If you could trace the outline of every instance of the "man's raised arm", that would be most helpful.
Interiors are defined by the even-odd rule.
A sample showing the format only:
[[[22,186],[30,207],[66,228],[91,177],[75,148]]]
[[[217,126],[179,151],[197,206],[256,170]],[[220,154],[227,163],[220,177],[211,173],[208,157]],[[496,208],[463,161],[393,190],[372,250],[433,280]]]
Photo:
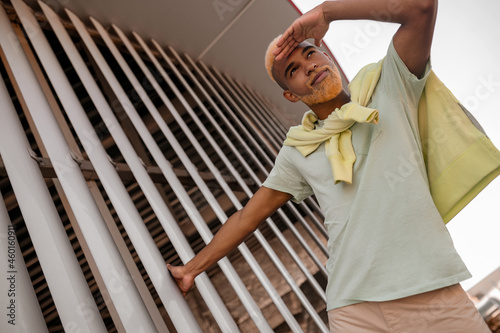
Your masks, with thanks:
[[[291,194],[273,190],[265,187],[261,187],[242,209],[232,215],[217,233],[209,244],[184,266],[176,266],[166,265],[172,274],[184,295],[190,290],[193,285],[195,277],[207,269],[235,248],[251,233],[256,230],[259,224],[272,214],[284,204],[291,199]]]
[[[394,46],[398,54],[411,72],[419,77],[424,72],[426,64],[429,58],[437,11],[437,0],[337,0],[335,1],[325,1],[293,22],[291,26],[285,31],[277,44],[278,48],[274,52],[277,60],[289,55],[297,45],[306,39],[311,38],[315,39],[315,43],[318,47],[321,40],[327,32],[330,22],[338,20],[350,20],[365,19],[388,22],[400,23],[401,25],[394,37]]]

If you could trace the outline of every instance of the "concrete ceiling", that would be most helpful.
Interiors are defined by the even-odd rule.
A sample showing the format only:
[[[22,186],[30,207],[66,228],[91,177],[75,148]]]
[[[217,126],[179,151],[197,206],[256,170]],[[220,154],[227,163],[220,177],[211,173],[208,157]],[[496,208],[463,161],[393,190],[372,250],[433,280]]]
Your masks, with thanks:
[[[281,108],[291,123],[298,123],[306,107],[300,103],[293,104],[283,99],[281,89],[268,78],[264,65],[264,53],[269,42],[277,35],[283,32],[299,14],[290,1],[284,0],[135,0],[43,0],[64,18],[64,8],[68,8],[91,26],[88,17],[92,16],[106,26],[114,23],[126,33],[134,31],[146,39],[153,38],[163,45],[170,45],[181,53],[187,53],[194,59],[199,59],[208,65],[212,65],[221,71],[260,92]],[[36,11],[40,10],[36,0],[24,0]]]

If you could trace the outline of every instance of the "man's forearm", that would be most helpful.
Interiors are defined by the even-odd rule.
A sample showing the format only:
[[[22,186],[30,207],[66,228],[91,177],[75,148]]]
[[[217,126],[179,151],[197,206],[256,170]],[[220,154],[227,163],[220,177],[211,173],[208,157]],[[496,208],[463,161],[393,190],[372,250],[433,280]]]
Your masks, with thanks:
[[[249,234],[257,228],[258,224],[248,224],[241,220],[242,211],[238,211],[232,215],[216,234],[210,243],[191,260],[185,265],[186,273],[194,277],[198,275],[210,267],[238,246],[245,238]]]
[[[434,12],[437,1],[433,0],[367,0],[337,0],[335,1],[326,1],[321,4],[323,11],[325,20],[328,22],[339,20],[353,20],[364,19],[405,24],[418,19],[424,13],[429,12]]]
[[[185,273],[193,277],[195,277],[207,269],[238,246],[251,233],[256,230],[259,224],[267,218],[292,197],[290,194],[269,189],[265,187],[261,187],[249,201],[244,208],[233,214],[220,229],[209,244],[189,262],[185,266]]]
[[[323,16],[325,21],[367,19],[401,24],[393,39],[394,46],[399,56],[411,72],[419,78],[423,74],[428,60],[430,56],[431,45],[437,11],[437,0],[338,0],[336,1],[327,1],[320,5],[323,12]]]

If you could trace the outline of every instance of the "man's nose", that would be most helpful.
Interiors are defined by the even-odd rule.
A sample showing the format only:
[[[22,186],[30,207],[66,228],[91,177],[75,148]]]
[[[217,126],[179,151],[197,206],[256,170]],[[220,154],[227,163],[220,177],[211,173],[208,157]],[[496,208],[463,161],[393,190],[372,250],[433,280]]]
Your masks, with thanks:
[[[312,63],[307,66],[307,76],[308,76],[318,68],[317,64],[313,63]]]

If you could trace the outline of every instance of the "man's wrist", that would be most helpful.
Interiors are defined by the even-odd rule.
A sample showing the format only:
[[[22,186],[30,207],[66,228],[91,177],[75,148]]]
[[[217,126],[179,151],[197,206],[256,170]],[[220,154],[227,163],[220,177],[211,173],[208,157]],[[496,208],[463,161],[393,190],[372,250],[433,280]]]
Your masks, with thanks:
[[[203,266],[204,266],[202,262],[200,262],[200,260],[199,256],[195,256],[194,258],[185,264],[184,269],[184,274],[193,278],[193,279],[204,271]]]
[[[184,267],[184,275],[186,275],[194,278],[199,274],[196,274],[195,265],[193,265],[192,261],[189,261]]]
[[[336,2],[338,1],[325,1],[319,5],[318,6],[322,13],[324,21],[328,24],[335,20],[335,15],[334,17]]]

